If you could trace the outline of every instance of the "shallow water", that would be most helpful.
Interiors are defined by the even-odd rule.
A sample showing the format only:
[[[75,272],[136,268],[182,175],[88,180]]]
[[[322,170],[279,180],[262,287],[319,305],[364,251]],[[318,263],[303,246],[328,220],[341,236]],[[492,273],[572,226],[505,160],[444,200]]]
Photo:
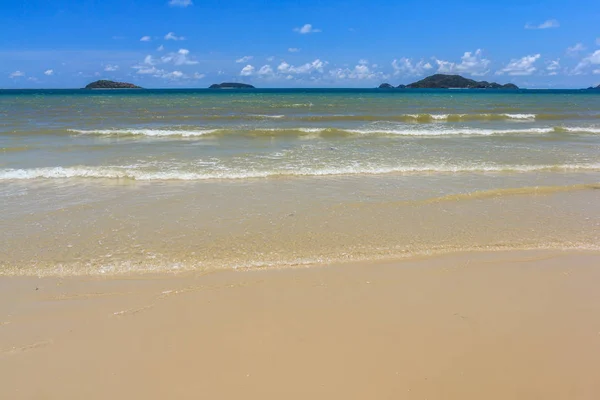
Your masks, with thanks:
[[[0,274],[86,274],[313,264],[347,260],[391,258],[464,250],[520,248],[597,249],[600,229],[600,97],[592,91],[483,91],[281,90],[216,92],[205,90],[82,91],[0,91]]]

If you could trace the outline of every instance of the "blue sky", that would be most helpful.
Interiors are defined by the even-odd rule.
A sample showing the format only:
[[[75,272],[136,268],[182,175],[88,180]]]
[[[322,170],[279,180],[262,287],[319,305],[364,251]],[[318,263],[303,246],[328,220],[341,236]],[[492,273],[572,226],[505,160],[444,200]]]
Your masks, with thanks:
[[[248,82],[260,87],[373,87],[384,81],[395,84],[409,83],[434,73],[455,73],[481,80],[515,83],[523,87],[560,88],[583,87],[600,84],[600,1],[582,0],[563,1],[551,0],[456,1],[326,0],[31,0],[1,0],[0,8],[0,88],[62,88],[81,87],[97,78],[132,82],[148,88],[177,87],[205,87],[215,82],[230,81]]]

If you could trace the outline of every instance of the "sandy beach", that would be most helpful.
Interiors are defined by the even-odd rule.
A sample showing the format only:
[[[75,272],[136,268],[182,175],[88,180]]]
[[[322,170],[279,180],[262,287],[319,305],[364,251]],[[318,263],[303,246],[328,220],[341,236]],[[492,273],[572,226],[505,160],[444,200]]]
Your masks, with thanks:
[[[256,399],[596,399],[600,397],[600,294],[596,287],[600,279],[600,253],[542,251],[512,252],[458,254],[402,261],[277,270],[218,271],[191,274],[103,277],[4,277],[0,278],[0,399],[163,399],[167,398]]]

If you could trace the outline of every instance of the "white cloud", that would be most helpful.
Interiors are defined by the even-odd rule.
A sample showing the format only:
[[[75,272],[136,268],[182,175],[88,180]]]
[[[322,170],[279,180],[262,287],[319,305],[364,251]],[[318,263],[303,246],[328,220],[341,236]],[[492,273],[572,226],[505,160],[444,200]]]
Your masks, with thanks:
[[[194,4],[193,3],[191,0],[170,0],[168,4],[169,6],[174,7],[182,7],[184,8]]]
[[[270,76],[274,75],[274,72],[271,66],[269,65],[265,65],[261,67],[257,73],[260,76]]]
[[[153,58],[151,55],[147,55],[144,59],[143,63],[147,65],[155,65],[158,61],[154,59]]]
[[[320,60],[321,59],[317,59],[313,61],[296,67],[296,66],[291,65],[284,61],[277,67],[278,72],[285,74],[311,74],[315,72],[323,73],[324,67],[327,63]]]
[[[413,63],[411,59],[406,58],[402,58],[398,60],[393,60],[392,65],[394,71],[394,75],[415,76],[419,76],[424,74],[428,71],[433,68],[431,64],[422,60],[418,62]]]
[[[185,37],[181,36],[176,36],[173,32],[169,32],[169,33],[165,35],[164,39],[167,40],[175,40],[173,41],[185,40]]]
[[[266,60],[270,62],[274,61],[275,59],[275,57],[274,56],[270,56],[269,58],[268,56]]]
[[[586,50],[586,48],[582,43],[578,43],[573,46],[569,47],[568,47],[566,51],[567,55],[571,56],[575,56],[582,51]]]
[[[305,24],[305,25],[299,28],[294,28],[294,31],[299,33],[302,34],[318,33],[322,31],[320,29],[312,28],[314,27],[310,24]]]
[[[301,50],[298,48],[288,48],[288,52],[293,53],[299,52]]]
[[[156,66],[139,65],[132,68],[137,69],[137,74],[148,75],[159,78],[175,80],[184,78],[188,77],[182,72],[177,70],[170,72],[163,69],[156,68]]]
[[[560,26],[559,22],[555,19],[550,19],[538,25],[534,24],[528,23],[525,25],[525,29],[544,29],[557,28]]]
[[[205,74],[197,73],[198,72],[194,73],[193,78],[197,80],[202,79],[206,76]]]
[[[461,59],[461,63],[455,63],[443,60],[435,60],[438,65],[438,73],[444,73],[448,74],[461,73],[469,74],[475,76],[481,76],[486,75],[489,71],[490,60],[483,58],[481,49],[477,49],[474,53],[470,52],[465,52]]]
[[[118,70],[119,68],[119,66],[117,65],[113,65],[109,64],[105,66],[104,71],[109,72],[113,72]]]
[[[501,75],[505,73],[511,76],[526,76],[531,75],[537,70],[534,64],[541,56],[540,54],[531,55],[525,56],[519,59],[512,59],[508,65],[502,69],[496,72],[497,75]]]
[[[596,39],[596,45],[600,46],[600,37]]]
[[[351,69],[349,68],[340,68],[334,69],[329,71],[330,76],[338,80],[354,79],[359,80],[364,80],[381,79],[388,78],[384,74],[378,71],[375,71],[376,66],[374,65],[369,68],[368,61],[369,60],[361,59],[355,67]]]
[[[54,74],[54,70],[53,69],[49,69],[47,70],[43,73],[47,76],[52,76]]]
[[[165,70],[158,69],[154,66],[135,66],[132,68],[137,69],[137,74],[152,75],[160,75],[165,72],[163,71]]]
[[[600,50],[596,50],[595,52],[582,59],[574,69],[573,68],[572,74],[577,75],[585,73],[588,67],[594,66],[600,64]]]
[[[593,74],[600,74],[600,69],[595,69],[597,70],[593,70]]]
[[[252,57],[254,56],[244,56],[240,58],[235,60],[236,63],[246,63],[254,58]]]
[[[252,67],[254,66],[248,64],[241,70],[240,75],[243,76],[249,76],[253,75],[255,71],[255,67]]]
[[[149,36],[144,36],[140,38],[140,41],[144,42],[148,42],[151,41],[151,37]]]
[[[546,68],[548,75],[553,76],[558,74],[558,70],[560,69],[560,59],[556,59],[558,60],[553,60],[549,62]]]
[[[161,57],[161,63],[172,63],[177,66],[186,65],[193,65],[198,64],[198,61],[192,60],[189,57],[189,50],[185,49],[179,49],[177,53],[169,53],[166,55]]]
[[[144,59],[142,63],[133,66],[132,68],[135,69],[137,74],[150,75],[161,78],[168,79],[175,79],[190,78],[182,72],[177,70],[169,72],[162,68],[156,67],[159,65],[172,64],[176,66],[189,65],[194,65],[199,63],[197,61],[190,59],[190,52],[186,49],[181,49],[174,53],[169,53],[159,58],[154,58],[150,55],[147,55]],[[104,71],[108,71],[110,66],[112,71],[116,70],[119,66],[114,66],[108,65]]]
[[[157,51],[162,52],[160,51],[164,51],[165,48],[164,45],[160,45],[157,49]]]
[[[14,79],[15,78],[24,77],[25,75],[26,74],[18,70],[10,74],[9,73],[9,77]]]
[[[179,79],[185,77],[185,74],[180,71],[176,71],[178,70],[166,73],[163,73],[161,77],[163,78],[170,79],[174,79],[172,80]]]

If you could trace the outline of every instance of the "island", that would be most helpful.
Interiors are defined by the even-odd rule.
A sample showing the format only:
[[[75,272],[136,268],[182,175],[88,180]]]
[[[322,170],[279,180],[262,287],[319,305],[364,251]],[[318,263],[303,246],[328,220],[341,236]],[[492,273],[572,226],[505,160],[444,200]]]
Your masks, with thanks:
[[[87,85],[84,89],[142,89],[142,88],[133,84],[124,82],[118,82],[107,80],[98,80]]]
[[[457,75],[436,74],[407,85],[399,85],[397,89],[448,89],[452,88],[469,89],[519,89],[518,86],[511,83],[505,84],[499,84],[495,82],[477,81]],[[380,89],[394,89],[392,85],[386,83],[379,86]]]
[[[592,87],[594,86],[588,88],[588,90],[600,90],[600,85],[599,85],[595,87]]]
[[[377,88],[382,89],[405,89],[406,87],[407,86],[402,84],[395,87],[388,83],[383,83]]]
[[[241,83],[223,82],[225,83],[218,84],[214,84],[209,87],[209,89],[255,89],[255,87],[251,85],[247,84]]]

